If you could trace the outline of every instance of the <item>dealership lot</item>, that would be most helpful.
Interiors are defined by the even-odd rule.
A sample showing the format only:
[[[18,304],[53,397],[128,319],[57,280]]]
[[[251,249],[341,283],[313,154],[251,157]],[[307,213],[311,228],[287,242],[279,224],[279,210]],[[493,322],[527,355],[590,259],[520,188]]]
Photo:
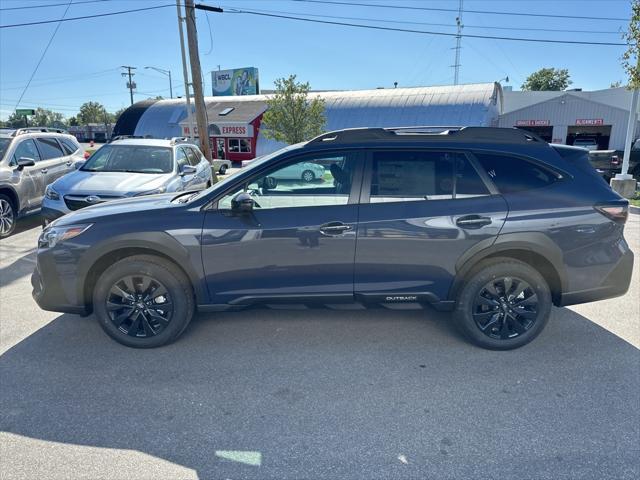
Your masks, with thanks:
[[[472,347],[451,329],[448,314],[416,311],[249,310],[242,312],[199,315],[181,340],[165,348],[144,351],[125,348],[108,339],[92,319],[40,311],[31,298],[29,277],[33,269],[39,220],[36,216],[22,221],[18,233],[0,243],[0,478],[348,478],[637,478],[640,473],[640,326],[640,261],[640,215],[630,215],[625,235],[636,255],[631,290],[622,298],[555,310],[548,326],[536,341],[514,352],[491,352]]]

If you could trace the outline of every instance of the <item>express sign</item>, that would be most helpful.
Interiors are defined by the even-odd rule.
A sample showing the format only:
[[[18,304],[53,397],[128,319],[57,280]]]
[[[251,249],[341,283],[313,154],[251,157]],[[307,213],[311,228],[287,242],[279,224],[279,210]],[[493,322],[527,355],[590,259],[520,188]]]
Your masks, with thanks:
[[[244,123],[234,122],[230,122],[224,123],[211,124],[209,130],[210,136],[229,137],[253,137],[254,132],[253,129],[253,125]]]

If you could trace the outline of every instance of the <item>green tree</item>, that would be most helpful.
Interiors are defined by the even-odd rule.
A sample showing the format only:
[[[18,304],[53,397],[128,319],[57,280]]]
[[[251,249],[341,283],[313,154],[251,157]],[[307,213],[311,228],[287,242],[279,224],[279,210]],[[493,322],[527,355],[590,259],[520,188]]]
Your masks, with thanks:
[[[628,30],[624,35],[628,45],[628,47],[622,57],[622,64],[629,77],[629,81],[628,88],[633,89],[640,89],[640,67],[639,63],[640,35],[640,0],[632,0],[632,14]]]
[[[63,114],[46,109],[41,108],[37,108],[34,116],[30,117],[29,123],[30,125],[39,126],[59,128],[66,128],[67,124]]]
[[[268,108],[263,117],[262,124],[262,132],[265,137],[290,144],[298,143],[312,138],[322,133],[326,122],[324,112],[325,108],[324,100],[318,97],[309,99],[310,86],[308,82],[304,83],[296,82],[296,75],[292,75],[287,78],[280,78],[275,81],[276,90],[272,98],[267,101]]]
[[[104,123],[105,119],[105,109],[103,105],[98,102],[89,101],[85,103],[81,106],[78,114],[77,119],[80,125],[86,125],[92,123]]]
[[[616,80],[618,81],[612,82],[610,83],[610,87],[608,88],[617,88],[622,86],[622,82],[620,80]]]
[[[526,78],[525,83],[521,86],[522,90],[537,91],[560,91],[564,90],[573,83],[570,79],[570,75],[567,69],[543,68],[531,74]]]

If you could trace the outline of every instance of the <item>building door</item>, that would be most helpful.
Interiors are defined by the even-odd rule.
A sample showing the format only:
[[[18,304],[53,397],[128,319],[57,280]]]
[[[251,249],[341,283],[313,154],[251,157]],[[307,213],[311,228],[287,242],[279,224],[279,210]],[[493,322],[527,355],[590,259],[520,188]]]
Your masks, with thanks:
[[[567,145],[573,145],[577,143],[579,147],[587,144],[587,141],[594,141],[597,145],[597,150],[605,150],[609,148],[609,143],[611,132],[611,125],[586,125],[584,126],[577,125],[568,127],[566,142]]]
[[[215,150],[216,158],[219,159],[226,159],[225,144],[225,139],[223,138],[217,138],[216,141],[216,146]]]

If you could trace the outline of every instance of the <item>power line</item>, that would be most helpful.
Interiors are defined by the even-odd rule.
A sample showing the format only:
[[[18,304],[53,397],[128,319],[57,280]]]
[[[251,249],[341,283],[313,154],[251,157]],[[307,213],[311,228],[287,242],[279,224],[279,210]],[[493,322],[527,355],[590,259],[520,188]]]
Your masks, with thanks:
[[[155,6],[142,8],[112,12],[100,14],[89,15],[83,16],[40,21],[5,25],[0,25],[0,29],[37,25],[53,23],[90,19],[109,16],[152,10],[176,6],[173,4],[164,4]]]
[[[398,5],[375,4],[355,2],[343,2],[328,0],[290,0],[290,1],[310,3],[350,6],[359,6],[379,8],[402,9],[411,10],[430,11],[457,12],[457,9],[432,7],[422,7]],[[621,21],[626,22],[630,19],[626,18],[600,17],[547,14],[542,14],[498,11],[464,10],[468,13],[500,15],[522,16],[531,17],[560,18],[570,19],[591,20]]]
[[[452,28],[456,28],[456,25],[451,23],[441,23],[386,19],[362,17],[342,16],[294,12],[288,11],[275,10],[253,9],[252,7],[252,11],[264,13],[270,13],[290,15],[303,15],[307,17],[327,18],[345,20],[351,20],[397,24],[437,26]],[[519,31],[536,31],[547,32],[570,33],[605,34],[611,34],[620,35],[622,30],[584,30],[562,29],[546,28],[524,27],[491,26],[481,25],[470,25],[465,23],[464,28],[467,29],[496,30]],[[224,6],[226,13],[238,13],[231,11],[233,7],[228,7]]]
[[[48,4],[32,5],[16,7],[0,7],[0,11],[7,11],[18,10],[31,9],[52,7],[68,5],[65,3],[55,3],[53,4]],[[113,0],[81,0],[83,1],[78,1],[73,4],[75,5],[103,2],[111,1]]]
[[[61,23],[59,21],[54,30],[33,71],[17,102],[15,108],[16,110],[19,105],[30,85],[48,50],[54,39],[60,27]],[[71,5],[73,0],[69,0],[69,1],[63,14],[63,18],[65,17]]]
[[[432,35],[436,35],[452,37],[458,37],[457,33],[438,32],[430,31],[407,29],[360,24],[324,20],[320,20],[302,17],[263,13],[256,11],[234,9],[231,13],[240,13],[253,15],[287,19],[313,23],[343,26],[377,30]],[[617,46],[627,46],[627,43],[603,42],[597,42],[573,40],[561,40],[532,38],[492,36],[469,34],[461,34],[461,38],[474,38],[537,43],[567,44],[582,45]]]

